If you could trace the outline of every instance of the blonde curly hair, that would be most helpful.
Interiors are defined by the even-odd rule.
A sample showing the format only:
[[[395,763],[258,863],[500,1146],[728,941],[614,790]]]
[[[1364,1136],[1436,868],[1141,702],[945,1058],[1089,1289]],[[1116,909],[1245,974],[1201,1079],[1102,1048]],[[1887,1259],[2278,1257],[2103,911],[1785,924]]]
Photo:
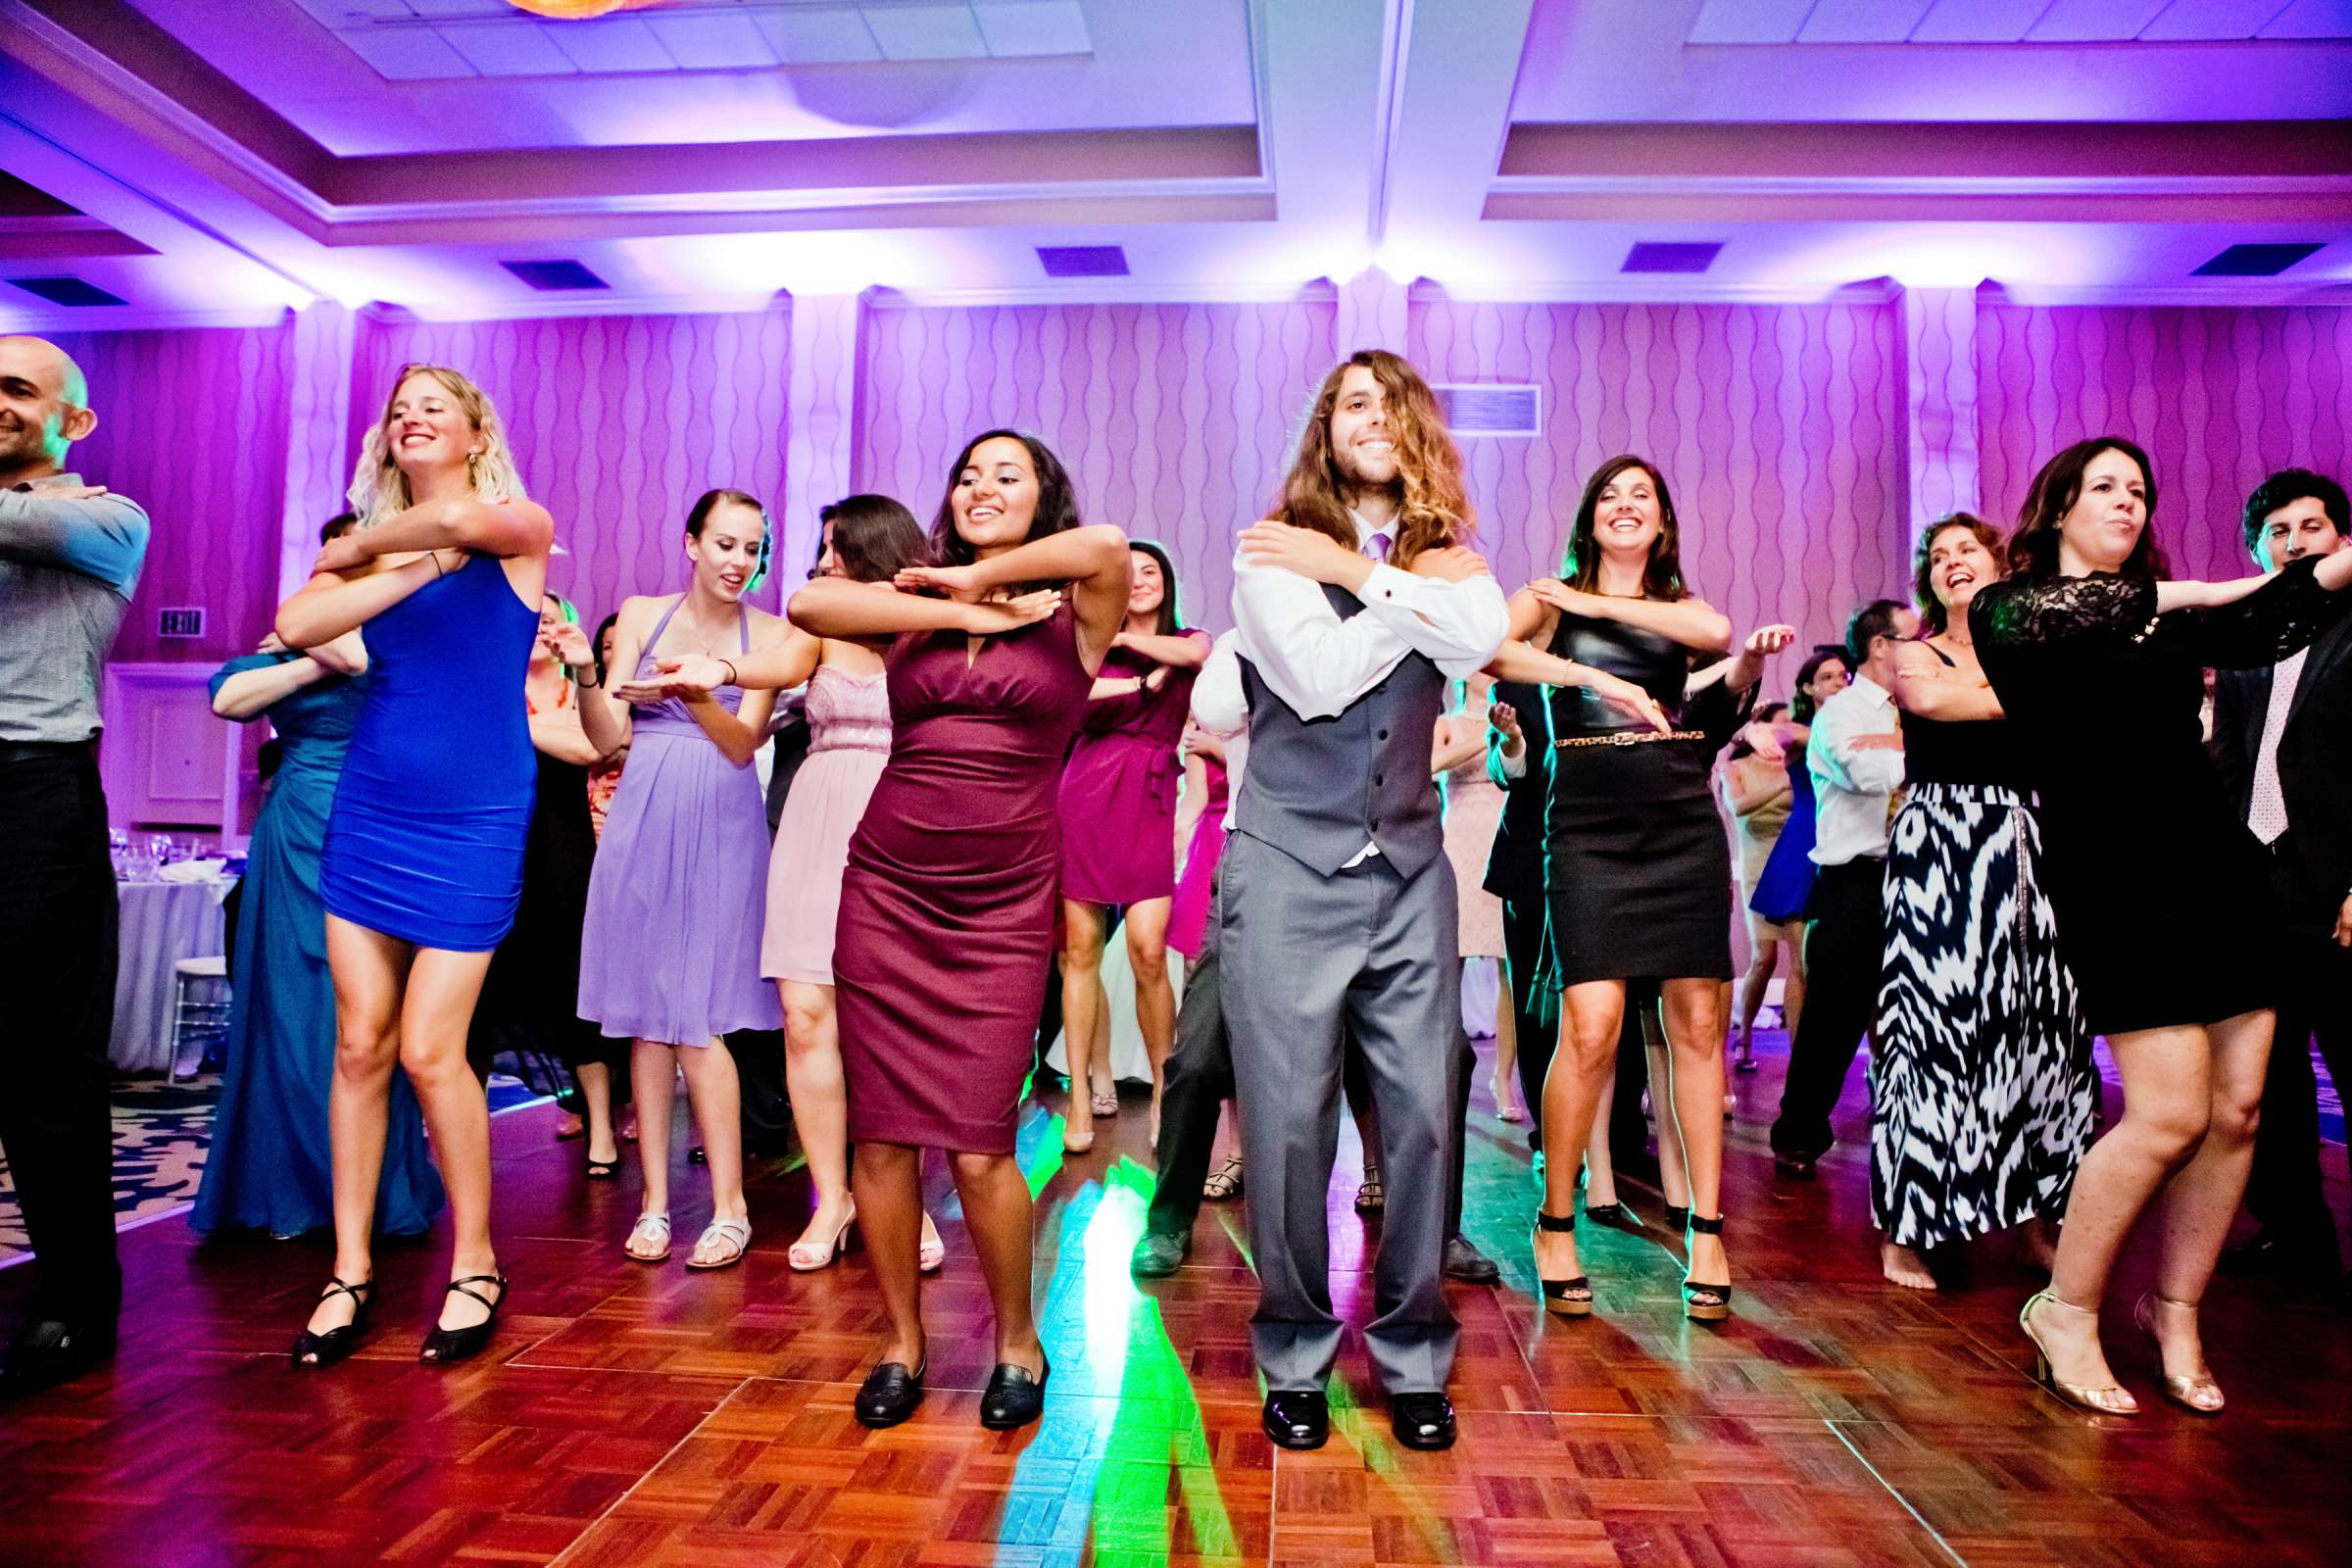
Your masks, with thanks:
[[[528,499],[498,411],[481,388],[461,370],[419,362],[401,367],[381,414],[364,442],[347,495],[363,528],[379,524],[414,505],[406,474],[398,466],[391,444],[392,410],[401,388],[413,375],[430,375],[454,399],[484,446],[467,464],[471,494],[484,501]]]

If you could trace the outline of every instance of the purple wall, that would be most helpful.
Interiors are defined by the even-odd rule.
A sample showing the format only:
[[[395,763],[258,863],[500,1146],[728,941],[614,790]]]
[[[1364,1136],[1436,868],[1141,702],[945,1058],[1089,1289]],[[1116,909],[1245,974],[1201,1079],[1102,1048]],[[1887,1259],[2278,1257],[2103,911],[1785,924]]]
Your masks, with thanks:
[[[1585,480],[1603,460],[1630,451],[1649,458],[1665,471],[1681,523],[1686,578],[1740,629],[1787,620],[1810,643],[1840,637],[1844,616],[1860,602],[1897,589],[1904,569],[1902,382],[1894,353],[1895,306],[1498,305],[1416,298],[1407,317],[1412,357],[1434,380],[1532,381],[1542,389],[1543,438],[1475,438],[1463,442],[1473,497],[1482,512],[1480,542],[1506,587],[1556,572]]]
[[[1687,524],[1686,563],[1698,589],[1744,625],[1775,615],[1827,639],[1853,603],[1902,582],[1901,398],[1893,306],[1494,305],[1423,298],[1408,311],[1409,350],[1434,378],[1531,380],[1544,387],[1545,436],[1464,442],[1484,546],[1508,585],[1552,568],[1585,473],[1615,451],[1643,451],[1665,466]],[[865,314],[853,462],[858,484],[896,494],[927,520],[943,490],[945,466],[969,433],[1001,421],[1039,428],[1073,467],[1087,514],[1171,545],[1195,620],[1226,624],[1231,532],[1261,514],[1280,480],[1292,424],[1334,352],[1335,305],[1311,300],[1286,304],[882,309]],[[352,440],[376,413],[397,366],[416,357],[456,363],[483,380],[507,416],[528,484],[559,518],[557,584],[597,616],[626,594],[678,586],[675,536],[692,497],[718,482],[780,498],[785,471],[789,315],[590,318],[455,324],[365,319],[358,326]],[[2244,492],[2271,468],[2297,462],[2344,476],[2352,403],[2352,313],[2341,309],[2045,309],[1987,303],[1980,308],[1982,475],[1985,509],[2006,523],[2037,463],[2068,440],[2113,427],[2143,441],[2159,465],[2161,525],[2180,571],[2227,576],[2245,568],[2234,526]],[[284,504],[292,327],[88,332],[59,338],[88,371],[101,427],[74,455],[80,471],[142,502],[157,521],[147,573],[116,658],[218,660],[249,647],[266,630],[276,593],[276,536]],[[190,644],[154,638],[155,608],[204,605],[208,636]],[[801,563],[783,562],[778,588],[799,581]]]
[[[927,525],[946,489],[947,468],[969,436],[999,424],[1039,432],[1070,468],[1087,521],[1110,521],[1170,548],[1188,620],[1210,627],[1228,626],[1233,534],[1264,514],[1283,477],[1290,429],[1332,360],[1337,306],[1327,300],[1269,305],[1122,305],[873,310],[862,335],[861,401],[853,468],[861,486],[897,496]]]
[[[1979,326],[1982,495],[1990,517],[2010,526],[2039,463],[2073,441],[2111,432],[2130,436],[2150,453],[2158,484],[2157,525],[2178,575],[2227,578],[2252,570],[2237,528],[2244,496],[2271,470],[2296,465],[2347,479],[2347,429],[2352,427],[2352,312],[2341,308],[2058,309],[1981,305]]]
[[[732,486],[780,505],[785,467],[789,314],[777,311],[760,314],[572,318],[466,323],[364,319],[356,352],[351,453],[381,411],[401,365],[417,361],[451,365],[477,379],[501,412],[531,496],[552,512],[565,555],[552,563],[551,585],[575,601],[590,626],[631,594],[674,592],[686,579],[678,543],[691,502],[710,487]],[[799,581],[800,566],[781,563],[761,600],[773,606],[776,583]]]
[[[275,609],[278,522],[284,487],[291,326],[153,330],[60,334],[55,339],[84,369],[100,423],[91,438],[74,448],[72,464],[89,481],[119,491],[145,507],[155,526],[141,585],[113,653],[118,661],[220,661],[249,650],[265,631]],[[192,606],[207,610],[204,637],[161,641],[155,634],[158,608]]]

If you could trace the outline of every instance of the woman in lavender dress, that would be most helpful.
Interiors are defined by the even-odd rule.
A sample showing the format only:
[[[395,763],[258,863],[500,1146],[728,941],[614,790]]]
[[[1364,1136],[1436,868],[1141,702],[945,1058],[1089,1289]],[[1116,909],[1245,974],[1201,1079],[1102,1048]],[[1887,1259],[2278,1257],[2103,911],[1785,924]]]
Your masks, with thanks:
[[[635,677],[611,691],[592,684],[594,658],[577,626],[562,627],[557,653],[580,674],[582,722],[600,753],[630,746],[630,761],[611,808],[591,880],[582,949],[578,1011],[611,1037],[630,1039],[646,1205],[626,1244],[630,1257],[654,1263],[669,1256],[668,1139],[674,1076],[682,1067],[712,1180],[713,1214],[687,1266],[718,1269],[740,1261],[751,1236],[743,1188],[738,1076],[720,1037],[737,1030],[781,1028],[776,996],[760,979],[759,945],[764,911],[767,849],[765,810],[753,760],[765,735],[774,693],[726,687],[689,699],[667,695],[655,666],[658,658],[701,653],[726,662],[782,641],[784,622],[740,602],[764,565],[768,529],[760,503],[738,490],[713,490],[694,504],[683,543],[694,576],[682,596],[629,598],[618,612],[612,668]]]
[[[1154,1141],[1165,1061],[1174,1044],[1175,1004],[1165,955],[1175,882],[1174,827],[1182,736],[1194,678],[1208,655],[1209,637],[1182,629],[1174,569],[1163,548],[1146,541],[1133,544],[1126,620],[1094,682],[1079,736],[1062,774],[1058,797],[1062,835],[1062,995],[1070,1093],[1063,1144],[1070,1153],[1092,1149],[1094,1115],[1116,1113],[1117,1102],[1105,1069],[1100,1087],[1093,1082],[1091,1056],[1099,1036],[1105,1038],[1102,964],[1110,908],[1121,906],[1136,992],[1136,1012],[1152,1075],[1152,1124]]]

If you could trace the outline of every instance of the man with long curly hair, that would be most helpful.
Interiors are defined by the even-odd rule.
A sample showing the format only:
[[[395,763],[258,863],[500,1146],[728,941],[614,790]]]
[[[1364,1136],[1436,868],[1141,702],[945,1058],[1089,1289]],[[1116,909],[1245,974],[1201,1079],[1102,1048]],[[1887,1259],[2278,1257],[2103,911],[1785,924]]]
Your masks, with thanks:
[[[1233,600],[1251,758],[1236,802],[1234,836],[1221,865],[1223,988],[1252,1196],[1249,1223],[1262,1292],[1251,1334],[1267,1392],[1262,1423],[1271,1441],[1290,1448],[1318,1447],[1329,1433],[1324,1388],[1342,1334],[1330,1304],[1325,1194],[1336,1149],[1344,1039],[1361,1052],[1379,1123],[1382,1168],[1392,1174],[1375,1278],[1378,1314],[1364,1334],[1399,1441],[1418,1449],[1449,1446],[1455,1422],[1445,1389],[1458,1331],[1441,1287],[1449,1223],[1446,1175],[1458,1145],[1456,902],[1429,757],[1448,682],[1484,667],[1507,631],[1507,609],[1485,562],[1466,548],[1473,524],[1456,453],[1428,385],[1406,361],[1383,351],[1357,351],[1323,379],[1272,515],[1241,533]]]

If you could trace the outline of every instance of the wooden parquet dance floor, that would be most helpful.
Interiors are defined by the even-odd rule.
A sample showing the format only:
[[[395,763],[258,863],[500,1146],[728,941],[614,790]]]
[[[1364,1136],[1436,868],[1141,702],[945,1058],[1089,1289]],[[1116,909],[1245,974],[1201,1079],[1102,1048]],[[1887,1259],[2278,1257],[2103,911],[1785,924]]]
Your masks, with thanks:
[[[179,1219],[126,1233],[123,1350],[111,1370],[0,1411],[0,1560],[8,1564],[324,1564],[804,1565],[1293,1564],[1763,1565],[2325,1564],[2352,1561],[2347,1325],[2269,1285],[2220,1284],[2206,1319],[2230,1411],[2207,1421],[2157,1402],[2152,1355],[2128,1326],[2139,1260],[2109,1304],[2108,1342],[2144,1413],[2128,1422],[2084,1417],[2036,1388],[2013,1318],[2033,1280],[2002,1253],[1981,1252],[1966,1287],[1928,1298],[1881,1282],[1869,1223],[1859,1072],[1819,1183],[1775,1182],[1762,1144],[1781,1057],[1740,1093],[1728,1192],[1738,1314],[1713,1332],[1680,1317],[1678,1242],[1588,1231],[1600,1311],[1584,1323],[1547,1320],[1531,1298],[1529,1161],[1521,1131],[1473,1111],[1469,1232],[1504,1263],[1502,1288],[1452,1288],[1465,1330],[1454,1381],[1461,1442],[1439,1455],[1399,1447],[1352,1337],[1337,1374],[1334,1440],[1319,1453],[1277,1452],[1262,1436],[1246,1326],[1254,1297],[1238,1203],[1206,1206],[1190,1267],[1140,1290],[1125,1269],[1151,1182],[1140,1102],[1104,1126],[1095,1153],[1063,1161],[1052,1106],[1036,1107],[1023,1137],[1040,1201],[1036,1275],[1054,1374],[1044,1421],[1024,1434],[988,1434],[973,1419],[991,1357],[984,1290],[937,1168],[950,1263],[928,1289],[932,1397],[910,1425],[869,1434],[850,1414],[881,1324],[861,1253],[819,1275],[793,1275],[784,1257],[808,1202],[804,1177],[780,1168],[755,1182],[753,1253],[732,1273],[692,1275],[677,1261],[707,1216],[707,1185],[680,1165],[677,1259],[647,1269],[621,1255],[637,1185],[585,1183],[540,1108],[497,1122],[499,1233],[514,1302],[483,1358],[439,1372],[414,1360],[441,1285],[442,1243],[389,1249],[376,1329],[355,1359],[322,1375],[290,1370],[284,1350],[328,1266],[323,1241],[196,1243]],[[1354,1324],[1371,1312],[1368,1227],[1350,1211],[1351,1138],[1333,1190],[1335,1296]],[[0,1296],[12,1308],[25,1271],[6,1270]],[[1656,1196],[1630,1186],[1625,1195],[1654,1222]]]

